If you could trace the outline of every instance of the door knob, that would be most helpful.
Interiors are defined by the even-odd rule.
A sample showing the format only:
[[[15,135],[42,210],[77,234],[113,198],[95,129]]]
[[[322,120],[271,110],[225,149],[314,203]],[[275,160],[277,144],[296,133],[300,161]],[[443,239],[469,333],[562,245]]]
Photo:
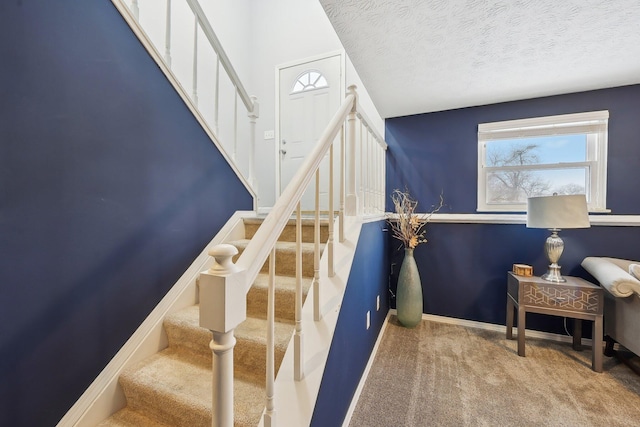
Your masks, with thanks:
[[[286,155],[286,153],[287,151],[283,149],[280,149],[280,151],[282,155]]]

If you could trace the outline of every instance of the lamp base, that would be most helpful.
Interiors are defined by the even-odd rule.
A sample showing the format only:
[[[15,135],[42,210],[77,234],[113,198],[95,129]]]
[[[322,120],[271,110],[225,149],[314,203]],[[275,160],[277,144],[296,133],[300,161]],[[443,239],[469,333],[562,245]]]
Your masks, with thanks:
[[[544,280],[557,283],[567,282],[561,275],[561,268],[557,263],[561,256],[564,249],[564,241],[559,237],[558,233],[560,230],[555,228],[550,230],[552,234],[547,239],[545,243],[545,250],[547,258],[550,262],[547,273],[540,277]]]
[[[548,266],[548,272],[541,276],[542,279],[548,281],[557,283],[561,283],[566,282],[566,278],[565,280],[560,273],[561,271],[561,267],[555,263]]]

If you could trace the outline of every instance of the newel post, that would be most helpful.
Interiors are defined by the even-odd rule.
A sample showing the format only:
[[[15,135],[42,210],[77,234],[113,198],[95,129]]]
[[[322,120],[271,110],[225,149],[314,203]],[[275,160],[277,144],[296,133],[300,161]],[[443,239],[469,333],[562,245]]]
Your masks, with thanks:
[[[209,270],[201,273],[199,284],[200,312],[200,326],[211,330],[213,338],[209,346],[213,353],[212,427],[233,427],[234,423],[233,404],[234,400],[233,391],[233,349],[235,345],[234,329],[246,319],[245,271],[241,270],[233,263],[232,258],[238,251],[236,247],[226,244],[216,245],[208,254],[215,258],[215,263]]]
[[[356,86],[352,85],[348,87],[348,94],[353,94],[355,97],[353,106],[347,118],[347,139],[346,137],[347,153],[346,158],[347,162],[346,166],[347,170],[346,177],[347,177],[346,188],[345,213],[348,216],[353,216],[357,215],[356,171],[356,123],[357,99]]]

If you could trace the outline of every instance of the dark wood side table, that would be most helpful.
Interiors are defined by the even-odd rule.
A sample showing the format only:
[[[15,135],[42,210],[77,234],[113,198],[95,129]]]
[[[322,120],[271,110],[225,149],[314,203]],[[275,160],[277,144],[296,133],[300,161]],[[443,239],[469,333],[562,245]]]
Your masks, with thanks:
[[[576,319],[573,337],[573,349],[581,350],[582,320],[589,320],[594,322],[592,351],[592,369],[597,372],[602,372],[602,364],[603,350],[602,346],[603,332],[603,314],[604,296],[602,288],[580,278],[568,276],[563,276],[567,281],[563,283],[550,282],[537,277],[519,276],[509,272],[508,281],[506,327],[506,339],[513,339],[512,332],[515,311],[517,310],[518,319],[517,323],[518,355],[525,357],[525,317],[528,312],[567,317]]]

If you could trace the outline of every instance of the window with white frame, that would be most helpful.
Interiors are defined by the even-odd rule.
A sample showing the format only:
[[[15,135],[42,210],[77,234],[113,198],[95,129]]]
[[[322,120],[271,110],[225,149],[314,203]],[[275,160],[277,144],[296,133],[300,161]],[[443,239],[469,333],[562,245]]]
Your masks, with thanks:
[[[478,211],[526,211],[527,197],[559,194],[585,194],[591,212],[606,211],[606,194],[608,111],[590,112],[479,124],[478,129]]]

